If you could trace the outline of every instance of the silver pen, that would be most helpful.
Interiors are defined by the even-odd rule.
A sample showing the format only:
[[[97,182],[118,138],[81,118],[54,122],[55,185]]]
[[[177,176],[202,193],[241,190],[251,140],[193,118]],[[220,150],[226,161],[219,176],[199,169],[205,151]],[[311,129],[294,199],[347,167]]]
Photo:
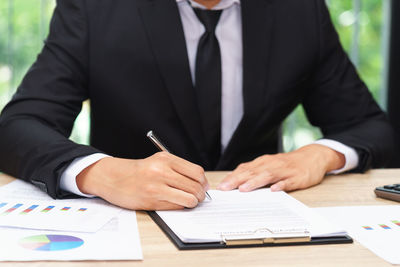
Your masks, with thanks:
[[[161,141],[153,132],[154,131],[149,131],[147,134],[147,136],[152,142],[160,151],[164,151],[170,153],[172,153],[169,150]],[[211,200],[212,200],[211,196],[209,195],[207,191],[205,193],[208,199]]]

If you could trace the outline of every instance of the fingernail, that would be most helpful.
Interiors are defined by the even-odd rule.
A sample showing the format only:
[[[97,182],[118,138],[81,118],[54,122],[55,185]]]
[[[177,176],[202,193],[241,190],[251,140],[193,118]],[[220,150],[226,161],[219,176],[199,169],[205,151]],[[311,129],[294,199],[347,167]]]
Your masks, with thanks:
[[[217,189],[220,190],[228,190],[229,188],[229,184],[227,183],[222,183],[218,185]]]
[[[272,185],[270,189],[271,189],[272,193],[273,192],[281,191],[282,189],[281,190],[280,186],[276,185]]]
[[[245,183],[246,184],[242,184],[240,187],[239,185],[239,191],[249,191],[250,187],[250,185]]]

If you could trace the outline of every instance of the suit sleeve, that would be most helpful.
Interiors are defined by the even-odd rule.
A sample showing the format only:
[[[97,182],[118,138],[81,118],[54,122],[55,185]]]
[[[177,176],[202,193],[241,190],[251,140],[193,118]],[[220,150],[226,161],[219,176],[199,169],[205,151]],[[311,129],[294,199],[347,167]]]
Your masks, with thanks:
[[[319,48],[319,58],[314,73],[310,79],[309,90],[303,101],[303,105],[310,122],[314,125],[320,127],[325,138],[335,140],[354,148],[360,156],[359,164],[354,171],[363,172],[371,168],[384,167],[390,159],[393,152],[393,144],[394,140],[393,131],[385,115],[374,100],[366,86],[361,80],[341,45],[337,34],[332,24],[328,10],[323,0],[316,0],[318,22]]]
[[[70,197],[70,193],[64,191],[59,188],[60,175],[74,158],[100,152],[92,147],[75,144],[68,139],[75,120],[81,109],[83,101],[88,98],[88,37],[84,0],[58,0],[51,23],[50,32],[43,49],[35,62],[26,75],[12,99],[3,110],[0,119],[0,170],[14,176],[32,183],[36,185],[54,198]]]

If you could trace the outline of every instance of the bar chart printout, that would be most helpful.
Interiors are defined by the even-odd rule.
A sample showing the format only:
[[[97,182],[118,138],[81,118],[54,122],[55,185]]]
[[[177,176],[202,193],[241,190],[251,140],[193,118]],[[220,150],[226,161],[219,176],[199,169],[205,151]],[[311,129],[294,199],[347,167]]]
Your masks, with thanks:
[[[364,246],[369,249],[377,255],[389,262],[393,264],[400,264],[400,255],[399,251],[400,243],[400,205],[389,206],[365,206],[343,207],[321,208],[315,209],[327,218],[340,225],[355,239]]]
[[[70,202],[60,201],[23,200],[16,202],[16,200],[2,198],[0,193],[0,226],[9,227],[17,227],[31,229],[68,231],[89,232],[96,232],[121,211],[121,209],[108,205],[94,205],[83,200]]]
[[[16,211],[22,207],[24,207],[24,210],[21,211],[20,214],[27,214],[33,211],[39,207],[40,209],[40,205],[34,204],[33,205],[21,203],[18,203],[7,209],[3,212],[1,213],[5,215],[7,214],[11,214],[11,213]],[[47,206],[40,211],[44,213],[45,213],[49,212],[55,208],[55,206]],[[64,207],[60,208],[60,211],[72,211],[71,208],[72,207]],[[76,208],[76,211],[79,212],[83,212],[88,210],[88,208]],[[2,203],[0,203],[0,209],[6,206],[7,206],[8,203],[4,202]],[[26,205],[30,205],[29,207],[26,207]]]
[[[20,180],[16,180],[0,188],[0,227],[0,261],[31,261],[54,260],[70,261],[79,260],[139,260],[143,258],[141,248],[135,212],[125,210],[112,206],[101,199],[80,199],[54,200],[34,186]],[[65,207],[69,207],[69,209],[62,211]]]
[[[136,214],[134,211],[124,211],[120,213],[103,228],[95,233],[91,233],[37,230],[14,228],[0,227],[0,262],[5,261],[40,261],[55,260],[60,261],[107,260],[139,260],[143,258],[141,250],[139,235],[137,227]],[[38,208],[37,212],[42,212]]]

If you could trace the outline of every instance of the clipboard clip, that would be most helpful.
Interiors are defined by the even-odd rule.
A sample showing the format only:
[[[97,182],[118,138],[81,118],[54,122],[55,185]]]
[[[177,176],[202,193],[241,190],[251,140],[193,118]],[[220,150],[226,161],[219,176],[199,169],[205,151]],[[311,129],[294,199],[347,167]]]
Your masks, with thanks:
[[[221,237],[226,246],[233,246],[252,245],[275,244],[310,242],[311,238],[310,232],[306,229],[276,229],[274,230],[266,228],[261,228],[251,232],[250,232],[222,234]]]

